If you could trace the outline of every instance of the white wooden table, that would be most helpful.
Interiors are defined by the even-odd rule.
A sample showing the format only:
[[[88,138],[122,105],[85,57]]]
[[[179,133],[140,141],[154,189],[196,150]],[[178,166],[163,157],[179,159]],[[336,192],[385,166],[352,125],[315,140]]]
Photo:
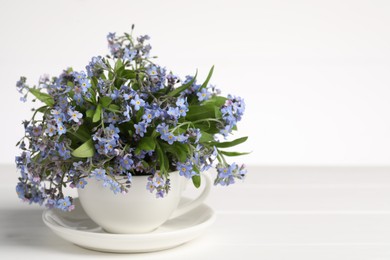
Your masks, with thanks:
[[[244,182],[228,187],[215,187],[207,202],[217,213],[217,221],[202,237],[177,248],[153,253],[128,255],[101,253],[87,250],[69,243],[56,236],[41,220],[42,208],[27,205],[19,201],[15,192],[15,183],[18,175],[13,165],[1,165],[0,170],[1,174],[0,191],[0,259],[159,259],[197,259],[280,259],[319,260],[326,259],[339,260],[360,259],[378,260],[390,259],[390,167],[367,167],[363,168],[343,167],[248,167],[248,177]],[[192,196],[193,192],[189,191],[187,195]]]

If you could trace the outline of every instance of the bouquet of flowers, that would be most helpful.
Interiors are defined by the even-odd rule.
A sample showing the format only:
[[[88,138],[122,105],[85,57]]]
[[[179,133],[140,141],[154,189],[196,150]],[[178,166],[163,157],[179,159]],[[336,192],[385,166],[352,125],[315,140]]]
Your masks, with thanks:
[[[155,57],[150,56],[151,47],[148,43],[149,36],[132,37],[132,32],[118,37],[115,33],[110,33],[107,37],[110,55],[93,57],[85,71],[75,71],[71,68],[66,69],[57,77],[42,76],[37,86],[29,87],[24,76],[17,83],[17,89],[22,95],[21,100],[25,102],[29,93],[34,97],[33,101],[39,100],[43,105],[33,110],[32,119],[23,122],[25,133],[17,145],[21,148],[21,155],[16,157],[16,164],[21,174],[16,189],[18,195],[21,199],[30,203],[38,203],[68,211],[74,208],[72,197],[64,196],[64,187],[81,188],[88,184],[88,177],[96,178],[115,193],[125,192],[131,187],[132,175],[150,174],[147,188],[158,197],[164,197],[169,191],[169,173],[178,170],[180,175],[191,179],[197,188],[200,184],[200,172],[215,166],[217,173],[215,184],[228,185],[245,176],[246,170],[236,163],[228,164],[225,157],[246,154],[228,151],[224,149],[246,142],[246,137],[227,142],[228,137],[237,129],[236,125],[243,115],[245,108],[243,99],[229,94],[226,98],[213,86],[208,84],[213,72],[213,67],[202,84],[197,84],[197,75],[187,76],[183,79],[154,62]]]

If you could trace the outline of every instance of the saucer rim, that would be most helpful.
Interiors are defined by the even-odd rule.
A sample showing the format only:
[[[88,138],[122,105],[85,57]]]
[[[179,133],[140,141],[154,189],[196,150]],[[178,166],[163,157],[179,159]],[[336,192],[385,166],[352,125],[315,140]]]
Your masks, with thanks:
[[[174,236],[178,234],[183,234],[194,231],[199,229],[201,230],[205,229],[210,226],[215,222],[216,218],[216,212],[209,206],[205,203],[203,203],[194,209],[195,210],[200,207],[204,207],[210,212],[208,217],[205,220],[198,224],[186,227],[182,229],[177,229],[169,230],[158,233],[151,232],[147,233],[122,234],[110,233],[104,231],[104,233],[92,232],[87,230],[71,229],[65,227],[59,224],[54,224],[47,219],[46,220],[46,215],[55,210],[53,209],[45,209],[42,214],[42,220],[49,228],[57,230],[60,232],[65,232],[69,234],[77,233],[77,234],[86,236],[87,235],[103,237],[120,238],[134,238],[138,237],[140,238],[161,237]],[[89,220],[90,218],[85,214]],[[175,219],[175,218],[169,220],[171,221]]]

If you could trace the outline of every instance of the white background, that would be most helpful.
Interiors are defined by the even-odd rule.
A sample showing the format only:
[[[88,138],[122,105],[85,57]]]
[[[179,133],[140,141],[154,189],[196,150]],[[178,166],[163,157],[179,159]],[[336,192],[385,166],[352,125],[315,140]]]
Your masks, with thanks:
[[[0,0],[0,61],[1,95],[0,107],[1,129],[0,163],[12,163],[17,150],[14,145],[23,134],[21,121],[30,117],[31,104],[21,104],[14,86],[20,75],[28,76],[29,83],[34,84],[43,73],[58,75],[63,68],[71,66],[78,70],[83,69],[92,56],[107,54],[105,35],[109,32],[128,32],[132,23],[136,24],[136,34],[149,34],[152,38],[153,54],[159,55],[159,63],[181,75],[193,74],[197,67],[203,80],[212,64],[216,66],[212,82],[225,92],[243,96],[247,104],[247,113],[239,128],[239,136],[250,135],[248,143],[239,147],[244,151],[254,151],[251,155],[236,159],[247,164],[318,165],[390,165],[390,72],[390,2],[374,0],[360,1],[335,0],[321,1],[252,1],[248,0],[232,1],[168,1],[38,0]]]

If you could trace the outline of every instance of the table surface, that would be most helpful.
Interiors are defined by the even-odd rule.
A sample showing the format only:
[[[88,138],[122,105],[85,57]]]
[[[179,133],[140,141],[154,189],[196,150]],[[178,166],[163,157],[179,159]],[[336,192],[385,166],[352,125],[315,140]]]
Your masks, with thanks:
[[[228,187],[214,187],[206,203],[216,211],[217,219],[214,225],[202,236],[186,244],[169,250],[143,254],[117,254],[101,253],[80,248],[56,236],[41,220],[42,208],[25,204],[18,200],[15,191],[15,186],[18,175],[13,165],[0,165],[1,179],[0,190],[0,259],[119,259],[123,258],[132,259],[234,259],[241,257],[245,259],[297,259],[302,260],[343,259],[390,259],[390,167],[264,167],[248,166],[248,175],[245,181]],[[194,196],[195,192],[190,190],[186,195]]]

